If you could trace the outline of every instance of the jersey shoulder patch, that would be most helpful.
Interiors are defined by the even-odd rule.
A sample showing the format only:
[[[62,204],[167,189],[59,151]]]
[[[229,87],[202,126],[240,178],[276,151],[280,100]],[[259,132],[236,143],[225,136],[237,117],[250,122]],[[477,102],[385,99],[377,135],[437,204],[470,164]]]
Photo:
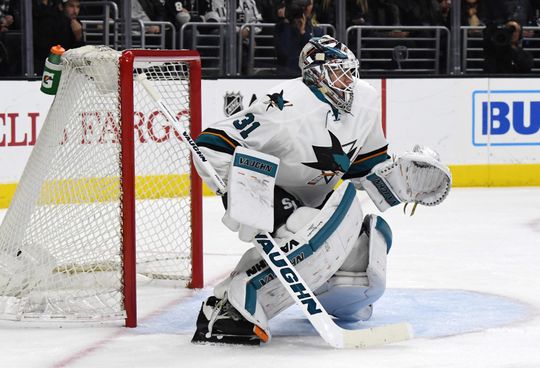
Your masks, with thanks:
[[[266,110],[267,111],[272,108],[274,109],[278,109],[281,111],[286,107],[293,106],[293,103],[284,98],[284,91],[282,88],[281,91],[275,93],[267,94],[265,99],[263,103],[267,105]]]

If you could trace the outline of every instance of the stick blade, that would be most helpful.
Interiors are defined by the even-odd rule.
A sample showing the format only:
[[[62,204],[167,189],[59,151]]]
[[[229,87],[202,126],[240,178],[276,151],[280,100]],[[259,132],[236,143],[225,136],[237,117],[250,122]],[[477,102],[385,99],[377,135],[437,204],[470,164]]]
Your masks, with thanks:
[[[407,340],[413,338],[412,328],[410,324],[406,322],[402,322],[400,323],[392,324],[370,328],[357,330],[344,330],[343,343],[343,348],[364,348],[386,344],[394,343]]]

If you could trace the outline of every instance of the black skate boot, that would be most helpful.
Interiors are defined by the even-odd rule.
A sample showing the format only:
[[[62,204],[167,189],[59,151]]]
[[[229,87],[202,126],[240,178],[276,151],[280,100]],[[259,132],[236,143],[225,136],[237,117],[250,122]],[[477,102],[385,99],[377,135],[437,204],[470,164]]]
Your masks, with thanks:
[[[197,329],[192,339],[192,343],[215,343],[228,344],[251,345],[259,345],[261,341],[265,342],[268,341],[268,337],[264,331],[256,325],[246,320],[227,300],[227,298],[221,299],[212,296],[203,302],[196,324]]]

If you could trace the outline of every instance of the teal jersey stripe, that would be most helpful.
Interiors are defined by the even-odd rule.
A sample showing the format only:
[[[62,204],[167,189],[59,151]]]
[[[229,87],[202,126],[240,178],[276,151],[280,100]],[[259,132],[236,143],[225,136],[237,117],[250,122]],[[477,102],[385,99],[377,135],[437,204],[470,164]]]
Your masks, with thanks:
[[[342,178],[344,179],[357,178],[362,177],[366,175],[371,171],[374,166],[387,160],[391,157],[386,154],[382,155],[376,156],[357,164],[353,163],[349,169]]]
[[[233,147],[223,138],[217,135],[213,134],[206,134],[202,133],[195,141],[199,147],[206,147],[217,151],[227,153],[232,155],[234,153],[235,147]]]

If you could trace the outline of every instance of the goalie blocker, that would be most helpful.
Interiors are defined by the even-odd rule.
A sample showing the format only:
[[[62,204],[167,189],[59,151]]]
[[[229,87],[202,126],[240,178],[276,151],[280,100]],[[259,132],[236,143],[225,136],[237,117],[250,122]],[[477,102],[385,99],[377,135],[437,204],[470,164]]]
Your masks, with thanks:
[[[275,240],[300,275],[313,290],[328,313],[342,320],[366,320],[370,318],[374,303],[384,293],[386,282],[386,255],[391,245],[392,234],[384,219],[374,215],[363,216],[354,185],[345,181],[333,194],[321,210],[307,207],[299,207],[275,233]],[[214,289],[214,296],[204,302],[197,322],[197,328],[193,342],[214,342],[248,344],[257,344],[270,339],[271,334],[267,322],[294,303],[283,286],[255,248],[251,248],[244,255],[231,275]],[[309,310],[310,297],[299,287],[296,293]],[[294,284],[294,275],[289,273],[285,278]]]

